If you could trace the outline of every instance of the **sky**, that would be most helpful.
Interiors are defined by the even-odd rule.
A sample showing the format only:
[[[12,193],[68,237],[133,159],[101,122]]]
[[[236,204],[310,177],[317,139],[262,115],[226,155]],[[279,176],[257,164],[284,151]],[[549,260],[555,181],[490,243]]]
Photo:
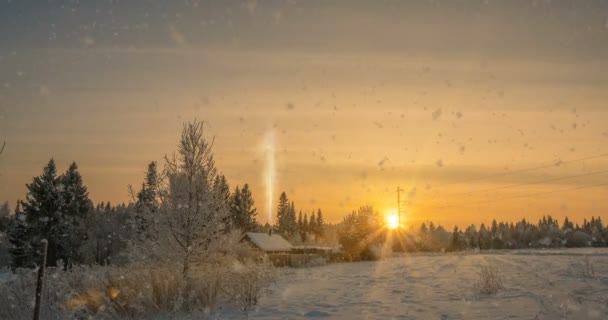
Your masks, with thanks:
[[[525,218],[532,221],[549,214],[562,220],[565,216],[580,222],[593,215],[608,219],[608,9],[607,1],[90,1],[0,1],[0,140],[7,143],[0,160],[0,202],[25,199],[26,187],[52,156],[62,172],[76,160],[94,201],[129,202],[128,185],[140,186],[149,161],[163,162],[164,155],[174,153],[183,122],[196,119],[205,121],[207,137],[213,140],[217,165],[233,187],[247,183],[252,187],[261,222],[267,221],[265,136],[274,135],[276,174],[273,195],[284,191],[304,213],[321,208],[329,222],[339,222],[345,214],[366,204],[384,213],[397,206],[397,187],[404,190],[400,193],[406,224],[432,220],[448,226]]]

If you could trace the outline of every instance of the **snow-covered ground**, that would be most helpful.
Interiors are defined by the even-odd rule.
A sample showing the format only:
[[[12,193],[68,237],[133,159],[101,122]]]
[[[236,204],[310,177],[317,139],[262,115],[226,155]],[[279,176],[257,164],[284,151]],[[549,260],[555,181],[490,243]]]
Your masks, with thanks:
[[[487,253],[437,254],[414,254],[390,258],[375,262],[344,263],[305,269],[284,269],[281,276],[272,288],[272,292],[261,299],[257,308],[249,313],[249,319],[302,319],[323,317],[332,319],[608,319],[608,249],[571,249],[561,250],[502,251]],[[479,267],[484,264],[494,264],[503,277],[504,289],[493,295],[480,294],[475,284],[479,279]],[[225,314],[219,318],[238,316]]]

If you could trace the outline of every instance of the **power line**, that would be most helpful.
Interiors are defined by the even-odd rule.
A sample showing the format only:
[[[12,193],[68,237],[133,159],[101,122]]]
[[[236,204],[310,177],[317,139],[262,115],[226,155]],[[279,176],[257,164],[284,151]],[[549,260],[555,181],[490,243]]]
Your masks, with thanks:
[[[537,181],[514,184],[504,186],[500,186],[486,189],[469,191],[456,193],[448,194],[448,196],[464,195],[470,195],[476,193],[482,193],[492,191],[507,189],[521,186],[539,184],[556,181],[565,180],[601,174],[608,173],[608,170],[604,170],[602,171],[598,171],[575,175],[554,178]]]
[[[582,161],[608,157],[608,153],[603,154],[592,156],[576,159],[565,161],[558,161],[552,164],[539,166],[517,170],[507,172],[485,175],[485,176],[468,179],[459,181],[451,182],[444,183],[436,186],[433,188],[440,188],[445,186],[452,185],[460,184],[474,181],[478,181],[496,177],[507,176],[512,174],[528,172],[543,169],[559,166],[564,164],[568,164]]]
[[[515,199],[531,197],[535,197],[537,196],[550,194],[585,189],[604,186],[608,186],[608,183],[603,183],[599,184],[585,186],[566,189],[554,190],[546,192],[542,192],[538,193],[507,197],[497,199],[493,199],[484,201],[480,201],[468,204],[460,205],[455,205],[449,206],[451,205],[437,207],[435,208],[441,209],[457,207],[463,207],[472,206],[500,201]]]

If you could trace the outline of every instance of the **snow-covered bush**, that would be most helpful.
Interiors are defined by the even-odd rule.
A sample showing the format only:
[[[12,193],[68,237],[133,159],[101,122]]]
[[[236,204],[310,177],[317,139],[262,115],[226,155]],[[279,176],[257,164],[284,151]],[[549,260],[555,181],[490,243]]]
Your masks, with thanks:
[[[256,304],[260,295],[271,283],[273,272],[271,264],[247,246],[239,242],[241,235],[238,230],[228,228],[229,220],[227,185],[224,179],[216,171],[210,144],[203,138],[203,123],[195,121],[184,126],[177,154],[167,158],[164,172],[154,184],[155,190],[142,199],[149,201],[153,196],[154,210],[149,210],[150,206],[142,206],[137,227],[139,235],[131,240],[126,251],[129,263],[124,266],[87,267],[75,266],[68,272],[60,271],[64,268],[51,268],[46,279],[42,311],[45,319],[85,318],[92,315],[98,318],[148,318],[164,315],[172,317],[181,313],[204,314],[211,312],[218,306],[234,306],[246,311]],[[14,278],[0,284],[0,300],[0,315],[0,319],[13,319],[30,318],[32,314],[36,273],[31,270],[19,270]]]
[[[504,288],[503,282],[503,278],[498,269],[494,265],[490,264],[480,265],[479,278],[476,283],[476,286],[482,294],[493,294]]]
[[[171,265],[165,263],[154,268],[147,264],[132,264],[127,267],[75,267],[70,271],[63,271],[61,267],[47,269],[43,294],[42,315],[44,319],[64,319],[93,317],[102,319],[109,318],[148,318],[159,314],[174,315],[182,313],[204,314],[212,312],[218,306],[237,308],[248,312],[257,302],[261,294],[272,282],[274,271],[270,263],[250,252],[243,246],[239,246],[239,253],[217,256],[204,263],[192,266],[189,277],[184,277],[182,264],[178,262]],[[0,283],[0,319],[30,319],[33,313],[36,278],[36,270],[26,269],[18,269],[15,274]]]
[[[361,207],[358,211],[346,216],[343,221],[339,226],[338,233],[338,240],[342,248],[342,252],[345,260],[349,261],[364,260],[374,260],[380,257],[378,250],[374,250],[383,240],[382,228],[379,214],[374,211],[372,207]]]

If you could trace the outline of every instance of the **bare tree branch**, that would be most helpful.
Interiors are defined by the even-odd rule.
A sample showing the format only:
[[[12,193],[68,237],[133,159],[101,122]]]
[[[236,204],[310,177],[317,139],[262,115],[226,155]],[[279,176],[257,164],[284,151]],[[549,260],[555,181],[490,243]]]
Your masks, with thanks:
[[[1,155],[5,147],[6,143],[4,140],[2,147],[1,149],[0,147],[0,153]]]

